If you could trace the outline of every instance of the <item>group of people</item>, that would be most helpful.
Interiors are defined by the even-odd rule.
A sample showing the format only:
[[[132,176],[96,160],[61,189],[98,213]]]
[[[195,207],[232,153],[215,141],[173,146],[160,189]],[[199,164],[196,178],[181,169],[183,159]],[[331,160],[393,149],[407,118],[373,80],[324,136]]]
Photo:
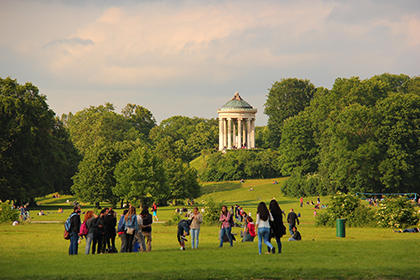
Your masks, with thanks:
[[[117,214],[112,208],[104,208],[98,216],[92,211],[87,211],[81,224],[80,217],[80,206],[76,205],[73,212],[70,216],[70,240],[69,255],[77,254],[79,237],[86,236],[85,254],[89,254],[92,248],[92,254],[112,253],[117,252],[115,245],[116,231],[121,239],[120,253],[138,251],[144,252],[151,251],[152,231],[153,216],[149,213],[147,206],[143,207],[141,213],[136,215],[136,207],[132,206],[125,210],[119,219],[117,232]],[[260,202],[257,208],[256,221],[241,208],[237,206],[229,211],[226,206],[222,206],[220,217],[221,226],[219,234],[220,248],[226,240],[232,248],[234,237],[231,231],[232,227],[236,225],[233,218],[244,223],[243,242],[252,241],[258,234],[258,250],[261,255],[263,243],[267,246],[267,253],[281,253],[282,247],[281,239],[286,233],[286,228],[283,223],[283,217],[284,213],[276,200],[272,199],[268,207],[264,202]],[[178,223],[177,238],[181,250],[185,250],[187,240],[186,236],[191,236],[191,249],[198,249],[200,228],[203,218],[198,208],[194,207],[193,211],[189,216]],[[287,217],[290,235],[289,241],[301,241],[301,236],[296,227],[299,223],[298,215],[291,209]],[[270,242],[272,238],[276,240],[277,248]],[[157,205],[151,208],[154,214],[157,209]]]
[[[244,224],[243,242],[252,241],[258,234],[258,246],[259,254],[261,254],[263,243],[267,246],[267,253],[276,253],[276,247],[272,245],[271,240],[273,237],[276,241],[277,245],[277,252],[281,253],[282,248],[281,237],[286,234],[286,228],[283,223],[283,213],[277,201],[274,199],[270,201],[269,208],[267,206],[264,202],[260,202],[257,208],[256,220],[255,225],[251,216],[236,205],[235,208],[235,212],[229,211],[226,206],[223,205],[219,220],[222,222],[220,232],[220,242],[219,247],[222,247],[225,239],[233,246],[233,236],[230,229],[235,225],[233,219],[234,214],[238,222],[243,220]],[[291,211],[293,214],[289,214],[288,219],[288,223],[299,223],[298,217],[293,215],[295,213]],[[288,240],[292,241],[293,237],[297,237],[293,240],[300,240],[301,238],[297,236],[298,233],[294,224],[295,232],[291,232],[292,238]]]
[[[69,254],[73,255],[78,253],[78,248],[79,238],[86,238],[85,254],[89,254],[91,249],[92,254],[114,253],[118,252],[115,245],[117,218],[116,212],[111,208],[103,208],[98,216],[92,211],[86,211],[82,224],[80,218],[80,205],[76,205],[69,219],[70,223],[70,241]],[[130,205],[129,209],[124,210],[123,214],[120,218],[117,231],[121,241],[121,245],[120,252],[132,252],[136,244],[140,244],[140,251],[144,252],[151,251],[151,243],[152,239],[151,235],[153,219],[147,208],[149,207],[144,207],[140,214],[136,216],[136,207]]]

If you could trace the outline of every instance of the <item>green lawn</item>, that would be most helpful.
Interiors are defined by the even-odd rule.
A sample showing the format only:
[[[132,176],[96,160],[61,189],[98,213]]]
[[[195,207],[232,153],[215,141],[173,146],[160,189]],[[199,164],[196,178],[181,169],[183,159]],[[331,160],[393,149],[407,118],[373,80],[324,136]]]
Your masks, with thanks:
[[[79,247],[79,256],[71,256],[67,254],[69,242],[63,239],[63,225],[27,223],[13,227],[9,224],[0,224],[0,279],[131,279],[135,278],[160,279],[336,279],[420,279],[419,272],[420,234],[403,234],[393,233],[391,229],[361,228],[346,228],[347,238],[337,238],[335,228],[314,227],[313,209],[306,205],[300,209],[298,199],[284,198],[279,191],[284,180],[279,178],[277,186],[272,184],[273,179],[267,180],[250,180],[242,184],[238,182],[210,183],[204,184],[202,197],[195,200],[199,203],[211,197],[218,201],[225,201],[226,205],[240,204],[255,217],[256,205],[261,201],[269,202],[274,196],[286,212],[293,208],[302,215],[299,229],[303,237],[302,242],[288,242],[286,237],[282,237],[283,245],[282,254],[270,255],[258,255],[257,242],[249,243],[235,242],[233,248],[226,246],[218,248],[218,227],[202,227],[200,234],[199,250],[191,250],[189,245],[186,251],[180,251],[176,239],[176,226],[168,227],[161,223],[153,225],[152,253],[84,255],[84,239]],[[42,217],[34,216],[33,221],[64,221],[70,213],[70,206],[65,203],[67,196],[59,199],[46,198],[40,199],[41,205],[38,209],[32,211],[33,216],[41,209],[52,214]],[[161,207],[158,212],[159,220],[169,220],[176,207]],[[66,209],[64,214],[56,214],[59,207]],[[93,206],[84,206],[82,210],[90,210]],[[240,228],[234,228],[233,232],[239,234]],[[321,202],[325,204],[326,198],[321,197]],[[305,202],[316,198],[305,198]],[[117,247],[121,243],[117,237]],[[117,208],[119,214],[123,211]],[[252,187],[255,191],[248,191]]]

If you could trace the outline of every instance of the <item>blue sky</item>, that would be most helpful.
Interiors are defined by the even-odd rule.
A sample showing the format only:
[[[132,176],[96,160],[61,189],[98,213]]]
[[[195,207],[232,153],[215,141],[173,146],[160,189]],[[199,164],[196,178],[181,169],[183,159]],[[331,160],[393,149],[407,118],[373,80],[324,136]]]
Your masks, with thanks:
[[[118,112],[128,103],[135,103],[151,110],[158,122],[174,115],[195,116],[208,118],[217,117],[217,110],[238,91],[245,100],[258,109],[256,125],[266,125],[267,117],[263,113],[267,93],[272,83],[283,78],[295,77],[309,80],[317,86],[331,87],[337,77],[358,76],[363,79],[386,72],[414,76],[420,75],[420,1],[343,1],[335,0],[315,1],[309,0],[291,1],[45,1],[1,0],[0,5],[0,77],[15,77],[19,83],[32,82],[46,95],[51,109],[59,115],[110,102],[116,106]]]

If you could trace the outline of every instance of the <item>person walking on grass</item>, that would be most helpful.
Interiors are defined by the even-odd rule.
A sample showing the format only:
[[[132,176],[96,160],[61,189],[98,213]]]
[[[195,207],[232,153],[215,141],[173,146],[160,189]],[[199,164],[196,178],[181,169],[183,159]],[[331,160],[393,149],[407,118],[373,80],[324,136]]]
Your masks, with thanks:
[[[292,208],[290,211],[287,217],[287,221],[289,224],[289,231],[292,236],[293,234],[293,227],[295,227],[297,222],[297,225],[299,225],[299,221],[298,217]]]
[[[199,211],[198,207],[194,207],[193,212],[190,216],[191,224],[190,226],[191,230],[191,239],[192,249],[196,249],[198,248],[199,238],[199,234],[202,221],[203,223],[203,218],[200,212]]]
[[[270,238],[270,225],[269,221],[273,221],[273,217],[272,216],[269,212],[265,203],[264,202],[260,202],[257,208],[256,221],[256,225],[258,228],[258,247],[259,253],[261,256],[262,250],[262,243],[264,242],[270,249],[273,254],[275,254],[275,247],[271,244],[269,240]]]
[[[79,205],[74,205],[74,210],[70,217],[70,231],[69,229],[70,234],[70,238],[69,255],[77,255],[78,253],[78,242],[80,226],[80,214],[81,210]]]
[[[220,243],[219,247],[221,247],[223,246],[224,238],[225,233],[227,236],[231,247],[233,247],[233,244],[231,232],[231,222],[230,224],[231,215],[226,206],[224,206],[226,205],[222,206],[222,211],[219,220],[220,221],[222,222],[220,234]]]
[[[153,221],[154,220],[156,219],[157,223],[159,221],[157,215],[157,208],[158,208],[155,202],[154,202],[152,206]]]
[[[273,234],[275,234],[269,238],[274,237],[276,241],[278,248],[278,253],[281,253],[282,249],[282,244],[280,239],[285,233],[286,235],[286,229],[283,223],[283,220],[282,211],[277,201],[273,199],[271,201],[269,206],[270,212],[273,218],[273,222],[271,224],[272,230],[273,228]],[[270,252],[270,248],[268,248],[268,252]]]

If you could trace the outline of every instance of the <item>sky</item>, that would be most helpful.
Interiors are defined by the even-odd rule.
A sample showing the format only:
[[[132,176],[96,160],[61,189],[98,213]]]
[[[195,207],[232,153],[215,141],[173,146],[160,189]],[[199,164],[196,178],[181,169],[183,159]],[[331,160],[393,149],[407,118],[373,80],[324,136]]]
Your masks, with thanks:
[[[86,0],[49,1],[0,0],[0,77],[17,79],[20,84],[31,82],[46,96],[49,106],[59,117],[64,113],[75,113],[91,106],[98,106],[109,102],[114,104],[118,113],[128,103],[144,106],[151,111],[158,122],[176,115],[217,119],[217,110],[234,96],[236,91],[258,111],[256,117],[258,126],[266,125],[268,117],[263,113],[267,95],[272,84],[284,78],[308,79],[317,87],[331,88],[336,78],[358,76],[363,80],[382,73],[406,74],[412,77],[420,75],[420,0],[374,0],[346,1],[342,0],[246,1],[198,1],[177,0],[172,1]]]

